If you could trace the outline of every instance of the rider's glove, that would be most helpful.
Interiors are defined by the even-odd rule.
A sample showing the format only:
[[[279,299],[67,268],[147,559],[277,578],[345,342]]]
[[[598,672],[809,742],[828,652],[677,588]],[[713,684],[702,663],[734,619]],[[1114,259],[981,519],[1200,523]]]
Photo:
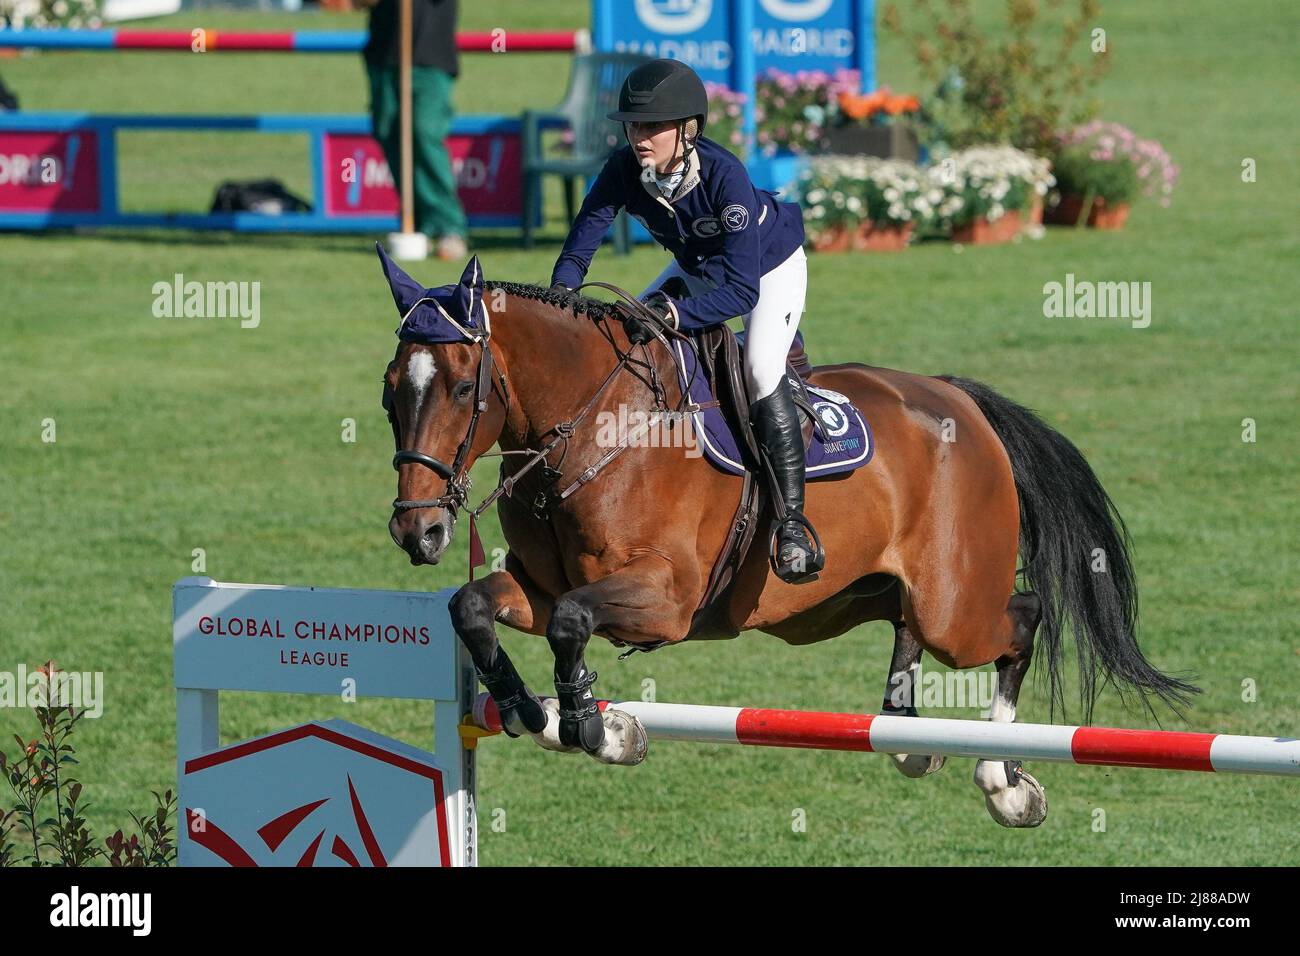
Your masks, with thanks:
[[[654,338],[658,330],[655,326],[669,327],[673,325],[673,311],[668,297],[661,292],[655,291],[643,303],[645,309],[634,312],[631,307],[620,303],[619,308],[627,337],[632,344],[644,344]]]

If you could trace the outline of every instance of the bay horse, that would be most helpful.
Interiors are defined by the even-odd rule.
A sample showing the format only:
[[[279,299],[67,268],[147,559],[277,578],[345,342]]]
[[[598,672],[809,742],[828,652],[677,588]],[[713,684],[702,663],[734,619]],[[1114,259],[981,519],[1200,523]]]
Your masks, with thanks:
[[[398,493],[389,533],[414,564],[437,564],[451,542],[458,513],[467,507],[469,466],[497,445],[504,456],[496,506],[508,548],[503,567],[460,588],[450,603],[451,620],[512,736],[528,733],[547,749],[587,753],[604,763],[639,763],[646,751],[645,731],[630,714],[597,710],[584,650],[593,634],[640,649],[758,629],[796,646],[826,640],[872,620],[892,623],[894,644],[882,713],[916,715],[910,689],[924,651],[951,668],[996,667],[997,685],[990,720],[1011,722],[1037,637],[1046,659],[1052,705],[1064,705],[1062,674],[1066,628],[1073,632],[1086,720],[1102,684],[1179,707],[1198,689],[1150,665],[1136,642],[1137,597],[1126,528],[1080,450],[1033,413],[978,382],[851,364],[818,366],[810,381],[849,396],[880,441],[871,463],[846,476],[808,482],[806,513],[821,534],[828,564],[815,582],[792,587],[774,576],[761,543],[751,546],[708,629],[692,634],[691,622],[732,521],[742,482],[682,447],[630,447],[597,469],[610,450],[599,442],[591,415],[623,409],[652,410],[679,389],[672,357],[662,341],[631,347],[614,305],[565,291],[491,280],[482,287],[486,324],[453,342],[402,341],[386,371],[385,386],[397,448]],[[1005,826],[1036,826],[1047,814],[1043,788],[1018,762],[981,760],[974,773],[993,819]],[[519,675],[498,639],[495,624],[546,637],[554,656],[555,698],[539,701]],[[906,776],[921,777],[940,769],[943,757],[898,754],[893,762]],[[1016,588],[1018,553],[1029,590]]]

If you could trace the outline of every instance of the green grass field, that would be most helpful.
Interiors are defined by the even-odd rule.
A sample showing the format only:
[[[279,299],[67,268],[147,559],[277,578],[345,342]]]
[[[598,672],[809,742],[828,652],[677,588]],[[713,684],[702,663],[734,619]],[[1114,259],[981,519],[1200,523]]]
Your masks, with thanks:
[[[1204,690],[1185,727],[1255,735],[1297,732],[1300,654],[1297,632],[1297,419],[1295,135],[1297,21],[1287,0],[1230,8],[1210,0],[1109,3],[1103,15],[1116,63],[1100,89],[1104,116],[1162,141],[1184,171],[1172,208],[1140,204],[1123,233],[1051,230],[1043,241],[981,249],[930,242],[893,256],[812,256],[805,333],[814,362],[849,361],[979,378],[1040,411],[1083,449],[1127,520],[1134,539],[1142,602],[1141,644],[1163,670],[1196,673]],[[0,670],[55,659],[63,669],[105,672],[106,712],[76,734],[93,823],[102,839],[175,779],[169,593],[201,547],[215,579],[432,590],[463,580],[463,533],[442,567],[412,569],[387,537],[391,436],[378,404],[380,374],[393,349],[394,314],[367,237],[251,237],[164,232],[0,235]],[[640,769],[610,768],[501,738],[481,748],[481,856],[485,864],[1084,865],[1299,864],[1294,780],[1031,765],[1048,792],[1051,814],[1039,830],[1007,832],[990,821],[964,759],[922,782],[903,779],[879,757],[659,743]],[[127,112],[362,112],[367,105],[359,57],[85,53],[0,59],[0,71],[27,108]],[[594,641],[589,656],[603,696],[634,696],[653,677],[659,700],[875,712],[890,654],[890,629],[879,623],[807,650],[758,634],[616,661],[614,649]],[[271,174],[305,190],[305,148],[275,137],[147,136],[125,145],[127,207],[203,208],[220,178]],[[336,715],[427,747],[429,707],[370,700],[348,707],[288,696],[226,695],[222,740],[241,739],[311,717]],[[508,112],[558,101],[567,74],[562,57],[467,57],[457,99],[462,112]],[[261,325],[153,318],[151,286],[180,272],[190,279],[261,281]],[[1116,320],[1044,319],[1041,287],[1066,277],[1151,282],[1155,317],[1147,330]],[[464,29],[585,26],[587,3],[482,1],[464,5]],[[481,237],[478,249],[490,278],[546,281],[564,225],[553,219],[548,242],[527,254],[500,237]],[[171,28],[355,28],[361,18],[222,14],[170,18]],[[644,247],[628,258],[601,255],[592,277],[638,288],[662,266],[663,251]],[[879,76],[896,89],[923,91],[900,44],[880,35]],[[511,655],[539,689],[551,670],[545,641],[511,634]],[[1100,725],[1150,725],[1106,696],[1095,717]],[[1036,682],[1022,696],[1021,720],[1047,721],[1046,695]],[[0,737],[35,732],[29,712],[0,711]],[[414,270],[430,286],[455,279],[461,267],[430,263]],[[356,444],[340,441],[341,419],[360,422]],[[1258,183],[1240,181],[1244,157],[1258,161]],[[57,443],[40,441],[44,418],[57,420]],[[1257,422],[1258,441],[1242,442],[1242,419]],[[494,463],[477,472],[477,487],[492,486]],[[806,832],[791,831],[795,811],[806,811]],[[502,544],[490,520],[484,543]],[[504,809],[504,833],[489,824]]]

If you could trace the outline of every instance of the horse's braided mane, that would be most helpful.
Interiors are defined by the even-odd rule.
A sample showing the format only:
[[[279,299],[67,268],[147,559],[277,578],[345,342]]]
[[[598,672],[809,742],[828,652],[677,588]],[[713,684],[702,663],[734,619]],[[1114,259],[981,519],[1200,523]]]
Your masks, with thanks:
[[[511,295],[533,300],[562,309],[570,309],[576,315],[586,314],[592,319],[619,318],[612,303],[587,297],[567,290],[547,288],[535,285],[488,280],[485,285],[491,290],[499,290]]]

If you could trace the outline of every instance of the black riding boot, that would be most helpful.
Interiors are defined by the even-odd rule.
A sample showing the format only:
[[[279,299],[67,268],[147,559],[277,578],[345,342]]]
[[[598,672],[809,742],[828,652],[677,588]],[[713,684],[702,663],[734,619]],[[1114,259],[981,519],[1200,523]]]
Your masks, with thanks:
[[[751,405],[751,418],[757,439],[773,468],[776,480],[785,502],[787,516],[777,529],[774,568],[778,576],[788,583],[805,583],[815,579],[825,563],[825,555],[810,536],[811,527],[803,515],[805,474],[804,461],[804,447],[797,407],[794,403],[789,382],[783,375],[777,388],[773,393]]]

